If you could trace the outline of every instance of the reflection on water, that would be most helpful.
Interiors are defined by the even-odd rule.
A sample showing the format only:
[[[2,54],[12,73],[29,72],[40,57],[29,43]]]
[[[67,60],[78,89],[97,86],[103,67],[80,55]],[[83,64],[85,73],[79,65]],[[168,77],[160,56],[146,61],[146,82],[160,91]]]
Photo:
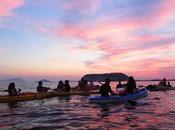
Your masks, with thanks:
[[[132,105],[128,103],[118,104],[92,104],[88,102],[87,96],[77,96],[57,97],[35,101],[20,102],[11,104],[5,103],[0,103],[0,129],[5,130],[30,130],[45,130],[45,129],[49,130],[64,129],[68,130],[77,129],[82,130],[88,129],[94,130],[113,129],[140,130],[140,129],[147,130],[153,129],[156,130],[160,129],[165,130],[174,130],[175,126],[175,91],[170,91],[166,92],[150,92],[148,97],[143,99],[138,100],[136,105]]]
[[[11,102],[9,103],[8,104],[9,108],[17,108],[21,106],[22,105],[18,102]]]

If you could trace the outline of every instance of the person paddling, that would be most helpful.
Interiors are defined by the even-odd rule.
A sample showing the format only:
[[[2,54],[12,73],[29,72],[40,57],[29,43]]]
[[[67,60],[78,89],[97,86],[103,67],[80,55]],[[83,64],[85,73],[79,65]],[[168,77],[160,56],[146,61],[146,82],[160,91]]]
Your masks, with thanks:
[[[62,80],[61,79],[58,83],[56,91],[63,91],[64,89],[64,84]]]
[[[37,92],[47,92],[47,91],[51,89],[49,87],[45,87],[41,86],[43,85],[42,81],[39,81],[38,83]]]
[[[105,97],[109,96],[109,92],[112,96],[113,95],[116,93],[112,91],[110,84],[110,78],[106,78],[105,81],[104,85],[103,83],[102,86],[100,88],[100,92],[101,96],[107,96]]]
[[[137,91],[136,90],[136,82],[133,77],[134,76],[130,76],[126,85],[127,94],[128,93]]]
[[[69,84],[69,80],[65,80],[64,89],[65,92],[70,92],[71,88]]]
[[[18,94],[17,89],[15,87],[15,83],[13,82],[11,82],[8,87],[8,90],[9,96],[17,96]]]

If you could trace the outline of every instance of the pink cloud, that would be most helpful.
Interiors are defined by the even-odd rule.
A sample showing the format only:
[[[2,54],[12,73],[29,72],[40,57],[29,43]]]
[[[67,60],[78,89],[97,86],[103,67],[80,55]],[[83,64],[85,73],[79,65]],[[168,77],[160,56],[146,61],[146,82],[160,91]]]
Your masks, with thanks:
[[[175,39],[171,37],[157,33],[152,32],[148,34],[144,35],[137,35],[131,32],[138,29],[143,28],[150,30],[158,29],[156,27],[163,27],[160,25],[168,23],[174,14],[173,7],[174,3],[164,1],[164,3],[160,4],[160,8],[148,18],[143,18],[139,19],[131,18],[126,20],[120,21],[112,21],[105,19],[97,20],[96,23],[80,23],[79,25],[73,24],[63,25],[47,31],[57,37],[75,38],[83,40],[86,44],[80,47],[74,48],[72,49],[76,51],[79,50],[85,51],[86,50],[90,50],[95,52],[100,51],[104,52],[101,57],[91,61],[84,61],[86,67],[93,72],[103,72],[107,71],[112,72],[120,71],[121,72],[125,72],[132,75],[140,76],[146,76],[150,77],[154,75],[158,77],[163,76],[163,71],[170,75],[173,73],[170,68],[175,64],[175,55],[174,53]]]
[[[13,10],[21,6],[21,4],[22,6],[24,2],[22,1],[24,0],[1,0],[0,3],[0,17],[6,16],[10,16],[13,15]]]
[[[175,13],[175,8],[174,10],[175,4],[175,0],[164,0],[160,5],[160,7],[157,14],[157,18],[154,18],[157,20],[154,22],[158,22],[161,23],[159,22],[165,23],[172,19],[173,17],[174,19]]]
[[[126,32],[133,29],[137,29],[138,27],[139,26],[131,21],[120,22],[102,21],[98,21],[98,22],[94,24],[90,24],[86,22],[87,23],[81,23],[77,25],[65,25],[53,28],[50,33],[54,34],[56,36],[72,37],[74,37],[86,40],[93,40],[102,39],[110,36],[110,39],[117,39],[117,38],[121,40],[125,37],[127,36],[127,34]],[[49,29],[48,31],[50,31]],[[112,38],[113,37],[115,38]]]
[[[175,4],[175,0],[162,0],[159,5],[155,6],[155,9],[149,16],[141,17],[133,19],[133,23],[134,22],[143,27],[146,27],[151,29],[149,30],[153,30],[163,26],[167,24],[172,20],[175,18],[175,8],[174,10]]]
[[[174,69],[170,69],[174,67],[175,61],[175,54],[173,50],[175,49],[174,43],[174,44],[169,45],[159,46],[152,48],[148,48],[140,50],[141,49],[137,48],[131,50],[129,49],[120,53],[120,54],[109,55],[106,59],[106,57],[100,57],[102,58],[95,60],[97,61],[89,62],[92,64],[87,64],[92,70],[97,71],[97,70],[103,72],[106,70],[106,71],[113,72],[123,72],[128,74],[133,75],[137,77],[163,77],[167,76],[167,77],[171,78],[174,73]],[[166,76],[165,74],[166,71]]]

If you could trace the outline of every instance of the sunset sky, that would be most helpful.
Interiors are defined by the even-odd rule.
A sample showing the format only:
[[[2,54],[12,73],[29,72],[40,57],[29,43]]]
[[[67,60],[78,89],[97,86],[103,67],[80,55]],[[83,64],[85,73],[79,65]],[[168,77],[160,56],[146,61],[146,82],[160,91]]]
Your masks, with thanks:
[[[60,79],[78,79],[85,74],[90,73],[99,73],[122,72],[128,75],[132,75],[138,79],[167,78],[175,78],[175,0],[0,0],[0,78],[16,77],[31,78],[35,79],[39,78]]]

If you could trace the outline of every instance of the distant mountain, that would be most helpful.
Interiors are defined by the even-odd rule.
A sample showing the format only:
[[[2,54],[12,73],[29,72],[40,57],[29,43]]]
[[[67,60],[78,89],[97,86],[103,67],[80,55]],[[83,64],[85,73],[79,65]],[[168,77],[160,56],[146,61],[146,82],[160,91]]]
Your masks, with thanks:
[[[46,79],[42,79],[40,80],[38,80],[44,82],[42,83],[47,82],[54,82]],[[38,81],[34,81],[37,82],[38,82]]]
[[[25,82],[25,80],[21,78],[10,78],[12,79],[8,79],[0,80],[0,81],[5,82]]]
[[[87,74],[82,77],[84,79],[90,81],[103,81],[107,78],[110,78],[111,81],[124,81],[128,80],[128,76],[126,74],[122,73],[106,73],[102,74]]]

